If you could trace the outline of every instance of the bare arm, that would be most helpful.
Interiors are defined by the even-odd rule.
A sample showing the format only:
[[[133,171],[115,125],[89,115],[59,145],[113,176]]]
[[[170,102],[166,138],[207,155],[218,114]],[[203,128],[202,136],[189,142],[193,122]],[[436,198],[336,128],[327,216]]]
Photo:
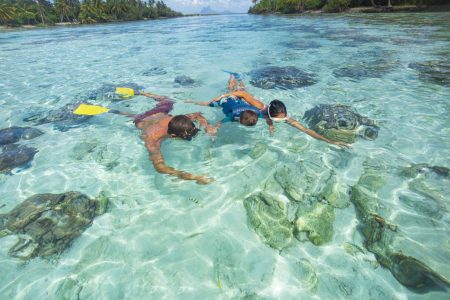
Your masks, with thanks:
[[[146,146],[148,151],[150,155],[150,159],[156,171],[163,174],[167,174],[173,176],[186,180],[195,180],[199,184],[207,184],[213,181],[212,179],[203,176],[199,176],[195,175],[182,171],[177,170],[174,168],[166,165],[163,157],[160,151],[160,147],[161,141],[156,142],[158,143],[153,143],[150,141],[146,140]]]
[[[209,106],[209,104],[213,101],[200,101],[188,100],[183,101],[186,103],[191,103],[202,106]]]
[[[275,132],[275,128],[273,124],[273,122],[270,118],[266,117],[265,120],[266,118],[266,122],[269,127],[269,129],[270,133],[274,133]]]
[[[202,113],[198,112],[194,113],[188,114],[186,116],[190,118],[192,121],[196,121],[199,123],[200,127],[201,128],[205,128],[205,130],[209,135],[213,136],[217,133],[217,129],[221,126],[220,122],[215,125],[217,126],[211,126],[207,120],[207,119],[203,117]]]
[[[348,144],[339,141],[335,142],[328,139],[314,131],[310,129],[305,127],[299,122],[291,118],[288,118],[287,123],[292,126],[309,135],[315,138],[326,142],[340,147],[350,148],[351,146]]]
[[[226,95],[233,95],[239,97],[243,99],[249,104],[261,110],[265,107],[265,104],[258,99],[254,97],[249,93],[245,91],[236,91]]]
[[[209,106],[211,103],[219,101],[219,100],[233,94],[223,94],[216,97],[211,100],[207,101],[200,101],[186,100],[185,103],[191,103],[202,106]]]
[[[171,100],[167,97],[145,92],[139,92],[140,93],[137,95],[141,95],[146,97],[155,99],[156,101]]]

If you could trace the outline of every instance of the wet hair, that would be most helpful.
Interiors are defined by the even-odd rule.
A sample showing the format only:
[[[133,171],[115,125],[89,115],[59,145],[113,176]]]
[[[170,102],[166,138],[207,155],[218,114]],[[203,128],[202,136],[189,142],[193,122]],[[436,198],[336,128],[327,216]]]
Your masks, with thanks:
[[[190,140],[196,135],[199,130],[195,126],[195,125],[191,119],[184,115],[176,115],[178,116],[174,116],[168,124],[168,134],[174,135],[181,138],[185,140]]]
[[[255,111],[250,110],[246,110],[242,112],[240,116],[240,123],[246,126],[255,126],[258,120],[258,116]]]
[[[271,101],[268,108],[270,116],[273,117],[277,118],[279,115],[283,114],[287,116],[287,111],[286,107],[282,101],[275,99]]]

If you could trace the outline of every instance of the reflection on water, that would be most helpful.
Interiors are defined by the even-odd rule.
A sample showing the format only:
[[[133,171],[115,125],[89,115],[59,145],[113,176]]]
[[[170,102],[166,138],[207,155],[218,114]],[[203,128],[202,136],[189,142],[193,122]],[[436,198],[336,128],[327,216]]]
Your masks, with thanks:
[[[1,32],[0,42],[0,91],[0,128],[32,126],[45,133],[34,139],[15,139],[15,147],[35,149],[29,168],[14,168],[0,175],[0,213],[5,214],[33,194],[78,191],[93,198],[103,192],[109,199],[109,209],[57,256],[35,258],[25,263],[7,253],[23,232],[0,238],[1,275],[0,294],[4,299],[67,298],[121,299],[126,298],[218,298],[287,299],[312,298],[415,299],[424,296],[435,299],[447,299],[449,222],[448,175],[450,153],[448,67],[448,52],[450,41],[448,14],[419,14],[336,15],[309,17],[253,16],[242,15],[198,17],[104,25]],[[68,109],[78,100],[130,112],[142,112],[154,106],[152,100],[141,96],[117,100],[113,93],[115,86],[127,86],[169,96],[176,100],[174,114],[200,111],[213,123],[223,119],[222,111],[183,103],[185,99],[206,100],[226,92],[227,75],[222,69],[240,72],[249,91],[265,102],[280,98],[287,106],[289,115],[301,121],[305,112],[321,105],[343,104],[379,125],[378,137],[374,140],[356,139],[351,150],[338,149],[312,138],[285,124],[277,124],[273,136],[262,119],[255,128],[245,128],[235,123],[224,123],[215,140],[201,134],[192,141],[169,140],[161,147],[169,166],[214,178],[215,182],[205,187],[159,174],[153,170],[138,130],[123,116],[108,114],[75,120]]]

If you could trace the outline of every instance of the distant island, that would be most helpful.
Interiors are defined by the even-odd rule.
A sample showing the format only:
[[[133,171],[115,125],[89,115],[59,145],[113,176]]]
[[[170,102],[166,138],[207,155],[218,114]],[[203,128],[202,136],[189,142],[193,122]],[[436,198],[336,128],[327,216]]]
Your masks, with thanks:
[[[342,12],[365,12],[369,13],[380,12],[388,12],[419,11],[450,10],[448,0],[365,0],[251,0],[255,4],[249,8],[249,13],[254,14],[266,14],[270,13],[291,14],[299,13]],[[396,4],[393,7],[392,3]]]
[[[47,0],[0,0],[0,25],[9,26],[44,26],[51,25],[88,24],[151,19],[183,16],[182,14],[171,9],[163,1],[147,0],[149,1],[137,0],[130,1],[124,0],[56,0],[51,2]]]
[[[235,14],[235,13],[228,10],[223,11],[219,12],[214,10],[209,6],[205,6],[207,7],[203,7],[199,13],[199,15],[211,15],[228,14]]]

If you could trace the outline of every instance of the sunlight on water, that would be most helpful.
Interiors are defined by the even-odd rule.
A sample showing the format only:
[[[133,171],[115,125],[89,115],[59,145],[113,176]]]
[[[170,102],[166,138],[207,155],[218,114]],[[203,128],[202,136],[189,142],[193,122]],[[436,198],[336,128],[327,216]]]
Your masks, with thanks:
[[[202,133],[192,141],[170,140],[163,144],[162,150],[168,165],[197,174],[213,177],[216,182],[203,186],[155,173],[139,133],[130,120],[113,114],[98,115],[81,123],[54,122],[34,126],[45,134],[21,143],[39,150],[30,164],[0,175],[0,213],[6,213],[33,194],[78,191],[95,198],[103,190],[110,199],[110,207],[59,256],[24,262],[7,254],[18,238],[11,236],[0,239],[0,299],[242,299],[417,299],[425,295],[404,286],[365,249],[360,219],[349,195],[350,187],[358,184],[375,188],[370,193],[377,196],[378,213],[388,221],[399,226],[399,232],[406,238],[392,240],[392,247],[423,261],[444,277],[449,278],[449,180],[430,172],[407,178],[399,175],[402,169],[413,164],[450,167],[449,75],[450,19],[447,14],[379,14],[374,15],[337,15],[309,17],[248,16],[244,15],[196,17],[117,24],[0,32],[0,129],[12,126],[32,126],[35,119],[68,104],[83,101],[129,112],[143,112],[153,107],[153,100],[140,96],[121,101],[111,100],[110,87],[133,84],[145,90],[176,99],[174,114],[201,111],[212,124],[223,119],[222,111],[183,103],[185,99],[207,100],[225,92],[228,76],[222,69],[240,72],[248,90],[266,103],[277,97],[286,103],[290,115],[301,121],[304,112],[319,104],[345,103],[361,114],[377,121],[380,127],[379,137],[373,141],[358,139],[351,150],[341,150],[314,139],[285,124],[276,124],[276,134],[270,135],[263,119],[253,129],[225,122],[214,140]],[[267,89],[252,85],[252,71],[267,66],[294,66],[312,75],[316,83],[301,88]],[[259,192],[274,200],[284,214],[278,219],[251,213],[259,204],[251,201]],[[325,218],[332,231],[331,236],[318,232],[318,245],[313,244],[311,224]],[[277,232],[295,223],[309,230],[281,239]],[[310,199],[316,199],[317,205],[297,222],[296,210]],[[434,289],[424,294],[431,299],[449,299],[446,289]],[[175,83],[175,77],[185,75],[196,81],[187,86]],[[330,182],[332,187],[328,199],[317,199]],[[271,222],[269,234],[252,222]],[[430,67],[432,61],[448,67]]]

